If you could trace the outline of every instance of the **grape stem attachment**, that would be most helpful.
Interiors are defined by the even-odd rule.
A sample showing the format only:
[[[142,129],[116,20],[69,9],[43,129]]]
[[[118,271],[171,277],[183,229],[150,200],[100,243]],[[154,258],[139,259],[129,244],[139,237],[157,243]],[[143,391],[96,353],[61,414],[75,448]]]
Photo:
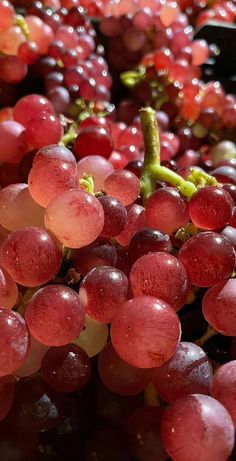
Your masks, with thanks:
[[[160,144],[158,126],[155,112],[151,107],[140,109],[140,118],[144,141],[145,152],[143,169],[141,179],[141,191],[144,202],[146,202],[148,198],[156,188],[156,183],[158,180],[166,182],[178,188],[179,190],[185,197],[190,198],[197,190],[197,189],[193,182],[184,180],[180,175],[165,167],[160,165]]]
[[[206,332],[205,332],[201,338],[195,341],[195,344],[201,347],[204,345],[207,340],[214,336],[218,333],[212,326],[208,324]]]

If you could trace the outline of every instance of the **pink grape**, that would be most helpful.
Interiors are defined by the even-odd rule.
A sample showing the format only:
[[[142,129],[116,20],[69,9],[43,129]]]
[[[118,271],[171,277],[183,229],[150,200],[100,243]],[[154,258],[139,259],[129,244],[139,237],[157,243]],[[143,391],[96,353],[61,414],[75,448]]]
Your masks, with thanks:
[[[47,207],[53,198],[70,189],[76,188],[76,180],[77,172],[75,159],[72,153],[65,147],[54,144],[49,146],[41,148],[34,157],[33,164],[28,177],[29,190],[34,200],[43,207]]]
[[[148,384],[151,378],[151,370],[133,367],[128,364],[121,359],[113,347],[110,341],[99,354],[98,369],[100,377],[106,387],[116,394],[125,396],[138,394],[144,390]]]
[[[101,266],[93,269],[87,274],[80,284],[79,293],[80,299],[85,308],[87,314],[94,319],[100,322],[109,323],[112,321],[119,309],[120,304],[126,301],[128,297],[128,280],[125,274],[118,269],[107,266]]]
[[[184,243],[179,252],[179,259],[184,265],[190,278],[192,284],[201,287],[210,287],[228,278],[234,269],[235,263],[235,258],[233,246],[227,238],[214,232],[206,231],[208,232],[202,232],[192,237]]]
[[[120,201],[115,198],[108,195],[98,197],[99,202],[102,204],[104,212],[104,224],[103,229],[100,235],[103,237],[114,237],[122,232],[126,226],[127,222],[127,212],[125,207]]]
[[[188,211],[188,205],[186,200],[182,197],[178,191],[170,187],[165,188],[156,190],[149,198],[146,205],[146,212],[148,225],[153,228],[157,229],[168,234],[170,234],[182,227],[185,227],[188,222],[189,218]]]
[[[6,29],[10,27],[11,27],[14,22],[15,18],[15,13],[13,5],[7,0],[1,0],[0,5],[0,30]]]
[[[233,421],[235,428],[236,426],[236,412],[235,408],[236,396],[236,360],[227,363],[223,365],[218,369],[214,375],[213,381],[211,389],[211,396],[220,402],[228,411]]]
[[[80,248],[93,242],[98,237],[102,230],[104,225],[104,214],[102,206],[96,197],[78,189],[74,189],[63,193],[54,198],[47,207],[45,215],[45,222],[46,228],[52,232],[63,245],[72,248]]]
[[[224,335],[229,336],[236,336],[236,315],[235,311],[236,295],[236,279],[229,279],[218,284],[208,289],[203,298],[203,314],[207,321],[219,332]]]
[[[202,229],[210,230],[220,228],[225,226],[229,222],[232,215],[234,203],[229,193],[222,188],[218,187],[211,186],[209,187],[204,187],[198,190],[192,197],[189,203],[189,214],[192,221],[196,226]]]
[[[53,115],[46,112],[40,112],[42,113],[35,114],[29,121],[26,126],[27,140],[30,145],[35,149],[39,149],[43,147],[51,144],[55,144],[59,142],[61,138],[63,133],[63,129],[59,119]]]
[[[131,299],[120,306],[118,312],[111,325],[111,338],[113,346],[116,351],[121,358],[130,365],[139,368],[152,368],[160,366],[168,360],[176,351],[179,342],[181,331],[180,323],[176,314],[172,308],[165,302],[153,297],[146,296]]]
[[[15,389],[15,385],[14,378],[11,376],[5,376],[0,378],[0,397],[1,401],[0,412],[0,421],[2,421],[9,412],[12,406],[14,397]]]
[[[46,24],[38,17],[34,15],[27,15],[25,18],[27,24],[29,28],[29,36],[30,40],[35,42],[37,45],[39,49],[39,53],[43,55],[47,53],[50,44],[53,40],[54,36],[54,33],[51,27]]]
[[[0,57],[1,75],[1,80],[10,84],[15,84],[22,81],[25,77],[27,74],[28,69],[27,65],[20,60],[17,56],[10,56],[4,55]]]
[[[4,307],[5,308],[9,308],[11,309],[17,301],[18,297],[18,290],[17,286],[15,282],[9,274],[4,269],[0,268],[0,305]]]
[[[22,42],[18,49],[18,56],[21,61],[26,64],[32,64],[38,59],[39,53],[38,47],[35,42],[32,41]]]
[[[201,394],[209,394],[213,377],[213,370],[205,352],[200,347],[193,343],[187,342],[181,342],[178,346],[176,353],[172,356],[170,360],[153,371],[152,380],[158,395],[166,402],[171,403],[177,399],[188,394],[200,393]]]
[[[117,236],[116,235],[116,239],[120,245],[125,246],[129,246],[131,240],[134,234],[139,230],[145,227],[146,227],[146,215],[145,208],[137,204],[133,204],[127,207],[127,224],[124,230]]]
[[[58,391],[65,392],[72,392],[77,391],[83,387],[87,382],[91,373],[91,366],[89,357],[83,349],[74,344],[68,344],[63,346],[50,348],[43,357],[41,366],[43,378],[54,388]]]
[[[28,348],[28,333],[25,322],[21,315],[16,312],[11,311],[7,309],[0,308],[0,325],[1,329],[0,348],[0,377],[12,374],[18,367],[22,365],[26,357],[27,352]]]
[[[114,169],[110,161],[101,156],[96,155],[93,155],[82,158],[78,163],[77,168],[77,176],[78,180],[82,179],[86,175],[92,175],[94,182],[94,189],[95,193],[101,191],[104,187],[104,182],[107,175],[111,173]]]
[[[183,397],[174,402],[165,410],[162,421],[162,439],[165,447],[168,453],[174,461],[194,461],[197,459],[203,461],[226,461],[228,458],[234,446],[234,428],[231,417],[223,405],[211,397],[204,395],[195,394]]]
[[[69,288],[62,285],[47,285],[36,292],[31,299],[27,307],[25,314],[26,322],[32,336],[38,341],[48,346],[61,346],[68,343],[77,337],[82,330],[84,323],[85,314],[84,309],[76,292]]]
[[[194,40],[191,46],[192,52],[192,64],[196,66],[202,65],[202,64],[206,62],[209,57],[210,53],[209,52],[209,47],[206,41],[204,40]]]
[[[24,126],[19,123],[15,121],[4,121],[0,123],[0,162],[18,163],[22,158],[26,152],[22,147],[20,143],[20,135],[25,132]]]
[[[5,29],[2,31],[0,31],[0,51],[6,55],[13,55],[13,56],[18,54],[18,48],[21,44],[25,42],[25,36],[21,30],[20,27],[14,25],[9,28]]]
[[[9,273],[14,280],[24,286],[31,287],[37,286],[47,282],[54,276],[56,275],[60,267],[62,260],[62,255],[59,243],[48,233],[43,229],[35,227],[25,227],[27,228],[18,229],[12,232],[4,241],[0,250],[0,257],[2,265]]]
[[[55,114],[54,108],[49,100],[43,96],[38,94],[29,94],[18,100],[14,108],[14,120],[15,120],[25,126],[26,126],[30,119],[34,117],[35,114],[43,112],[46,112],[52,115]]]
[[[38,372],[41,367],[41,363],[42,359],[49,347],[39,342],[32,336],[30,336],[28,352],[26,358],[24,362],[20,367],[15,370],[14,375],[18,376],[19,377],[25,377],[30,376]]]
[[[116,170],[108,175],[105,180],[104,185],[104,189],[107,194],[117,199],[126,206],[132,204],[137,198],[140,192],[140,186],[139,181],[136,175],[129,171],[125,170]]]
[[[189,280],[184,265],[174,256],[164,252],[157,252],[144,255],[137,260],[132,267],[130,274],[130,282],[134,296],[141,296],[145,295],[157,297],[170,305],[173,309],[178,310],[183,306],[187,298],[189,291]]]
[[[1,215],[0,222],[6,229],[13,230],[20,228],[31,226],[44,227],[44,209],[37,204],[33,199],[29,191],[27,184],[21,183],[16,184],[12,184],[4,188],[0,192],[0,205]]]

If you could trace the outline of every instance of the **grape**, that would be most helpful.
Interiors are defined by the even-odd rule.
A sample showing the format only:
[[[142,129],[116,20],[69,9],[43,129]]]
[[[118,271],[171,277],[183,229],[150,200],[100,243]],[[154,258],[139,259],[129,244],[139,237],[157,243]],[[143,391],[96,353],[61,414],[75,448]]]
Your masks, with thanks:
[[[52,28],[45,23],[38,17],[34,15],[27,15],[25,18],[27,24],[29,29],[29,38],[32,42],[33,40],[37,45],[39,49],[39,53],[43,55],[47,53],[50,43],[53,41],[54,35]]]
[[[192,237],[184,243],[179,252],[179,259],[181,260],[185,267],[192,283],[197,286],[204,287],[210,287],[229,277],[234,269],[235,263],[235,258],[233,246],[227,238],[217,233],[208,231],[209,232],[202,232]]]
[[[62,86],[57,86],[49,90],[47,94],[49,99],[53,105],[54,109],[55,109],[56,113],[67,113],[68,111],[69,106],[70,102],[70,95],[66,88]]]
[[[106,193],[114,197],[126,206],[132,204],[136,200],[138,196],[140,191],[140,187],[139,180],[136,175],[129,171],[125,170],[116,170],[108,175],[105,180],[104,185],[104,189]]]
[[[236,169],[230,166],[219,166],[219,167],[212,171],[211,174],[216,178],[218,182],[223,183],[230,183],[236,185]]]
[[[117,261],[117,252],[116,248],[109,240],[100,240],[96,241],[91,244],[80,249],[75,251],[75,255],[73,260],[76,270],[83,275],[87,274],[88,272],[96,267],[103,266],[115,266]]]
[[[10,27],[11,27],[14,22],[15,18],[15,13],[13,5],[7,0],[1,0],[0,5],[0,30],[6,29]]]
[[[131,240],[133,236],[136,232],[144,227],[146,227],[146,214],[145,209],[141,206],[137,204],[133,204],[127,207],[127,224],[124,230],[117,236],[116,235],[116,239],[120,245],[125,246],[129,246]]]
[[[25,360],[28,348],[28,334],[24,319],[17,313],[4,308],[0,308],[0,325],[1,329],[0,346],[0,377],[8,375],[13,373]]]
[[[136,260],[145,254],[150,253],[163,251],[167,252],[171,252],[172,247],[169,236],[157,230],[152,229],[148,228],[144,228],[136,232],[132,238],[130,242],[129,253],[132,259]]]
[[[14,403],[15,417],[15,421],[23,428],[31,432],[38,432],[48,430],[57,425],[63,415],[64,408],[59,394],[58,394],[38,375],[34,375],[20,382]]]
[[[25,131],[24,127],[19,123],[15,121],[9,120],[11,121],[4,121],[0,123],[0,162],[18,163],[26,152],[20,143],[20,137]]]
[[[39,149],[45,146],[58,143],[63,133],[63,129],[59,119],[53,115],[46,112],[40,112],[42,113],[35,114],[29,121],[26,126],[27,140],[30,145],[35,149]]]
[[[62,285],[47,285],[36,292],[31,299],[26,309],[25,316],[26,322],[32,336],[38,341],[48,346],[62,346],[75,339],[82,330],[84,323],[84,308],[81,303],[79,297],[75,291]]]
[[[161,430],[161,419],[163,415],[163,409],[159,407],[150,406],[146,406],[138,409],[132,413],[127,422],[127,430],[131,444],[132,450],[135,457],[141,461],[166,461],[168,455],[162,444],[160,432]]]
[[[192,64],[196,66],[202,65],[202,64],[206,62],[209,57],[209,47],[206,41],[204,40],[194,40],[191,46],[192,52]]]
[[[29,347],[26,359],[22,365],[16,370],[15,369],[14,375],[15,375],[19,377],[26,377],[32,375],[38,371],[41,367],[41,363],[42,359],[49,347],[43,344],[38,342],[32,335],[29,342]]]
[[[0,31],[0,51],[6,55],[11,55],[13,56],[18,54],[18,48],[21,44],[25,42],[25,37],[23,33],[20,28],[20,27],[16,26],[12,26],[9,28],[5,29],[2,31]]]
[[[85,351],[76,345],[74,344],[70,344],[60,347],[50,348],[43,357],[41,366],[43,378],[54,388],[58,391],[65,392],[72,392],[78,390],[86,384],[90,376],[91,370],[91,366],[89,358]]]
[[[228,411],[232,419],[235,427],[236,425],[236,413],[235,409],[236,391],[236,360],[227,363],[221,366],[217,371],[214,376],[212,385],[211,390],[211,396],[220,402]]]
[[[210,288],[205,294],[203,298],[203,312],[204,316],[209,323],[218,331],[223,334],[229,336],[235,336],[236,334],[235,312],[236,292],[236,279],[229,279],[218,284]]]
[[[145,296],[131,299],[120,306],[119,311],[112,322],[111,331],[111,338],[113,346],[116,351],[121,358],[130,365],[139,368],[152,368],[160,366],[168,360],[175,352],[178,345],[181,332],[180,324],[177,316],[173,309],[165,302],[153,297]]]
[[[29,226],[44,227],[44,209],[37,204],[32,198],[29,191],[27,184],[21,183],[16,184],[12,184],[4,188],[0,192],[0,204],[1,216],[0,220],[2,225],[7,229],[12,230]]]
[[[236,230],[235,228],[231,226],[228,226],[223,229],[222,234],[231,242],[234,247],[235,251],[236,249]]]
[[[1,268],[0,269],[0,305],[4,307],[5,308],[12,308],[16,302],[18,298],[18,290],[17,286],[15,282],[9,274]]]
[[[156,190],[149,198],[146,205],[146,213],[148,225],[153,228],[157,229],[170,235],[181,227],[185,227],[189,220],[188,209],[187,201],[182,197],[178,191],[170,187],[165,188]]]
[[[149,382],[151,378],[151,370],[147,369],[137,368],[131,366],[122,360],[117,354],[113,347],[110,341],[101,352],[99,356],[98,367],[99,374],[101,379],[105,385],[109,389],[113,392],[120,395],[133,395],[137,394],[141,392],[145,389]]]
[[[88,273],[82,281],[80,286],[79,293],[80,299],[86,310],[86,313],[91,317],[100,322],[106,323],[110,323],[118,311],[120,304],[126,301],[128,293],[128,280],[125,274],[118,269],[107,266],[101,266],[93,269]]]
[[[236,203],[236,185],[230,184],[223,184],[222,188],[228,192],[231,196],[234,202],[235,205]]]
[[[29,121],[33,118],[35,114],[38,114],[42,112],[46,112],[52,115],[55,113],[53,107],[51,103],[48,99],[41,95],[37,94],[31,94],[25,96],[18,100],[14,108],[14,120],[23,125],[26,126]]]
[[[19,82],[25,78],[28,69],[26,64],[21,61],[20,60],[17,56],[10,56],[4,55],[0,57],[1,76],[1,80],[4,82],[11,84],[15,84]]]
[[[234,203],[230,195],[224,189],[217,187],[209,186],[211,187],[204,187],[198,190],[192,197],[189,203],[189,214],[192,221],[196,226],[202,229],[210,230],[220,228],[225,226],[229,222],[232,215],[233,207]]]
[[[104,181],[106,176],[113,171],[113,167],[111,163],[103,157],[98,155],[91,155],[81,159],[78,163],[77,168],[77,176],[79,180],[83,178],[84,174],[92,176],[94,181],[94,193],[101,191],[104,187]]]
[[[103,237],[114,237],[122,232],[126,226],[127,220],[127,212],[125,207],[120,201],[113,197],[107,195],[105,196],[97,197],[103,207],[104,213],[104,226],[102,231],[100,235]]]
[[[162,422],[162,439],[165,447],[169,455],[176,461],[194,461],[198,460],[205,461],[226,461],[232,450],[234,443],[234,427],[231,418],[227,411],[217,400],[205,395],[194,394],[179,399],[173,403],[165,410]]]
[[[31,41],[29,41],[21,43],[18,49],[18,56],[21,61],[26,64],[32,64],[38,59],[39,55],[39,51],[38,47],[35,42]]]
[[[93,242],[100,234],[104,225],[104,215],[103,208],[97,198],[79,189],[75,189],[63,193],[54,198],[47,207],[45,215],[45,222],[46,228],[50,230],[58,239],[65,246],[72,248],[80,248]]]
[[[178,346],[176,353],[172,356],[170,360],[160,367],[156,368],[153,373],[152,379],[158,395],[166,402],[171,403],[175,401],[175,400],[188,394],[200,393],[201,394],[209,394],[213,377],[213,373],[211,365],[203,349],[191,342],[181,342]]]
[[[86,314],[85,319],[84,327],[79,336],[72,342],[83,349],[87,353],[90,358],[96,355],[103,349],[107,342],[108,338],[108,327],[103,323],[98,322],[92,318],[87,315]]]
[[[130,282],[134,296],[141,296],[145,295],[157,297],[167,303],[176,310],[180,309],[184,304],[187,298],[189,291],[189,282],[187,274],[183,264],[176,257],[164,252],[157,252],[144,255],[135,262],[130,273]]]
[[[50,146],[44,147],[39,150],[34,158],[32,167],[28,177],[29,190],[34,200],[40,205],[46,208],[53,199],[58,195],[68,190],[76,187],[76,174],[77,174],[75,157],[65,146],[52,145]]]
[[[62,255],[60,247],[58,243],[51,235],[41,228],[33,227],[27,227],[13,231],[4,241],[0,250],[0,257],[2,265],[9,273],[14,280],[24,286],[31,287],[37,286],[47,282],[54,276],[56,275],[60,267],[62,260]]]
[[[91,126],[81,130],[78,135],[74,143],[73,147],[73,151],[77,158],[81,158],[86,157],[90,155],[99,155],[108,159],[113,149],[113,142],[111,137],[109,133],[102,127]]]

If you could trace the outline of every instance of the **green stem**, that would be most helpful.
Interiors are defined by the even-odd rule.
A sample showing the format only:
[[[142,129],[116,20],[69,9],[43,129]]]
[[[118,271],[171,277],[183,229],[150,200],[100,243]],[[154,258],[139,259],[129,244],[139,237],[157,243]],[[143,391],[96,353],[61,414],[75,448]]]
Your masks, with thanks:
[[[141,180],[141,191],[144,202],[145,202],[155,189],[157,180],[166,182],[178,188],[183,195],[189,198],[195,193],[197,189],[191,181],[184,180],[180,175],[165,167],[160,165],[160,145],[157,120],[156,119],[156,114],[154,110],[150,108],[144,108],[140,110],[140,117],[144,140],[145,153],[143,169]]]
[[[66,147],[67,146],[73,143],[78,135],[74,130],[69,130],[68,132],[63,135],[59,144]]]
[[[155,189],[156,180],[150,168],[153,167],[159,168],[160,164],[160,144],[158,128],[157,120],[155,111],[151,108],[142,108],[140,111],[140,118],[144,141],[145,153],[143,169],[141,180],[141,193],[145,202],[151,194]]]
[[[82,189],[91,194],[94,195],[94,180],[92,176],[84,174],[83,178],[81,180],[80,178],[79,184]]]

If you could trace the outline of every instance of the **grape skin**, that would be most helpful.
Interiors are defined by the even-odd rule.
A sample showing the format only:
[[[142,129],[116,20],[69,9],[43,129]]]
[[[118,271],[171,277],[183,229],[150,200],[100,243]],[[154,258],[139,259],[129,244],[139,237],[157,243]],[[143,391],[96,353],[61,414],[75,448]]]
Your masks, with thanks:
[[[236,336],[236,314],[235,310],[236,302],[236,279],[230,279],[220,283],[212,287],[205,293],[202,304],[203,308],[203,314],[207,321],[219,332],[227,336]]]
[[[120,306],[119,311],[113,320],[111,326],[111,339],[115,350],[122,359],[132,366],[142,368],[152,368],[160,366],[164,363],[175,353],[180,339],[181,331],[180,323],[176,314],[172,308],[166,303],[156,298],[148,296],[144,296],[131,299]]]
[[[173,403],[165,410],[162,422],[162,437],[164,445],[168,453],[174,461],[226,461],[228,458],[234,446],[234,428],[232,420],[226,409],[216,400],[209,396],[197,394],[193,394],[179,399]]]

